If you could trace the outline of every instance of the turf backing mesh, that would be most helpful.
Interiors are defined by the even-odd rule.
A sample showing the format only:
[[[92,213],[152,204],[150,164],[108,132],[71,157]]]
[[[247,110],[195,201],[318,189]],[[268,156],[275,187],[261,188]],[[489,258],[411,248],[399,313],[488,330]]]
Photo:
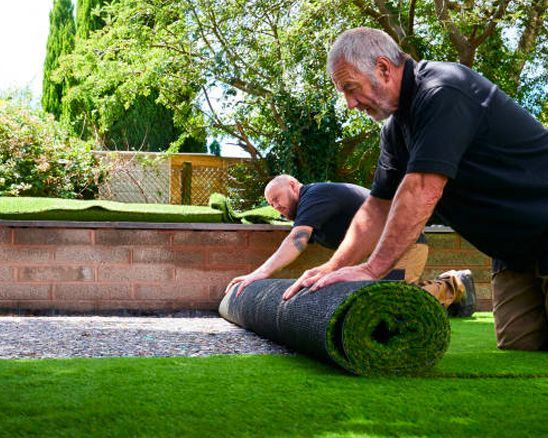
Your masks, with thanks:
[[[447,349],[450,337],[450,326],[444,310],[435,298],[416,286],[394,281],[336,283],[313,293],[304,290],[287,302],[282,299],[283,293],[294,280],[277,279],[257,281],[248,286],[238,298],[234,288],[222,300],[218,311],[222,317],[267,338],[300,352],[334,363],[357,375],[415,375],[428,371],[439,361]]]

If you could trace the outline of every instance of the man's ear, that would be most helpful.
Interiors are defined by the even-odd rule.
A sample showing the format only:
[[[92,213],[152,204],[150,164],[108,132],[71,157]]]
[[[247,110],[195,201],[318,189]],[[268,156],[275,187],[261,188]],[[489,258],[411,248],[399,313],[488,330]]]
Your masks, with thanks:
[[[388,58],[382,56],[377,58],[376,63],[376,69],[377,75],[382,82],[389,82],[392,71],[393,66],[391,62]]]
[[[294,194],[298,195],[297,185],[296,181],[292,180],[289,181],[289,186],[291,190],[293,193]]]

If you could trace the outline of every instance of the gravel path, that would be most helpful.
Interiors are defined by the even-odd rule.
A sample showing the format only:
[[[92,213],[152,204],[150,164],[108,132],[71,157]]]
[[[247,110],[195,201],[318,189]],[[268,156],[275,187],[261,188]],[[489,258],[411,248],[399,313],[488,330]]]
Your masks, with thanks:
[[[287,354],[288,350],[224,320],[218,317],[177,317],[173,318],[139,317],[107,317],[95,316],[89,317],[75,316],[57,317],[1,316],[0,321],[0,359],[29,358],[103,357],[130,356],[205,356],[215,354]]]

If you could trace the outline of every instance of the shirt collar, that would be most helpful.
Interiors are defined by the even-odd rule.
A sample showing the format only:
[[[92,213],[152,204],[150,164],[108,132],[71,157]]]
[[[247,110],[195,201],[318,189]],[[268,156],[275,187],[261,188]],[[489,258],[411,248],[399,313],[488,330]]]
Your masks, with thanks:
[[[415,72],[416,62],[410,58],[405,61],[400,92],[399,102],[398,109],[395,114],[396,116],[401,115],[407,115],[409,111],[414,94],[415,90]]]

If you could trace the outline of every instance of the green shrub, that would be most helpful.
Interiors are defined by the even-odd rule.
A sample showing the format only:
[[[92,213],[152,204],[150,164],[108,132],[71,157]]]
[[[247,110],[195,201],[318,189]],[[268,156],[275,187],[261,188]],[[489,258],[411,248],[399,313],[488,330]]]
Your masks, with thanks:
[[[260,161],[246,161],[229,167],[228,171],[227,194],[231,202],[232,207],[236,210],[241,211],[247,210],[268,205],[264,197],[263,191],[268,182],[274,175],[269,171],[267,163],[264,160]]]
[[[93,199],[104,172],[91,151],[90,145],[69,136],[51,116],[9,99],[0,99],[0,196],[30,196]]]

